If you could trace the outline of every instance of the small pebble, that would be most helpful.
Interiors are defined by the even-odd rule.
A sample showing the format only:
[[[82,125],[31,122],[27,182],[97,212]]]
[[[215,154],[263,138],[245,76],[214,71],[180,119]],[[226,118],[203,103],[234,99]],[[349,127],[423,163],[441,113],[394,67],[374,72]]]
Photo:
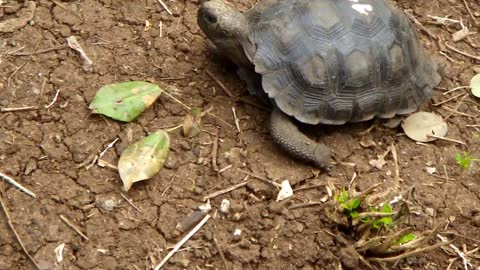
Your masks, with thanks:
[[[223,212],[221,213],[227,214],[229,212],[230,208],[230,201],[226,199],[223,199],[220,206],[220,212]]]

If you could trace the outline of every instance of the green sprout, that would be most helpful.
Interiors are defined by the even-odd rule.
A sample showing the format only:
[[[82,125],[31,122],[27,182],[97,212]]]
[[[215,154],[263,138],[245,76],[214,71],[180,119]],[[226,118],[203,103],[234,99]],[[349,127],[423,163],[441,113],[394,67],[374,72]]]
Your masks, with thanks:
[[[468,152],[464,152],[461,154],[457,154],[455,157],[457,163],[460,167],[463,170],[467,170],[471,166],[473,162],[478,161],[480,161],[480,159],[478,158],[473,158]]]
[[[375,221],[374,222],[372,226],[376,229],[380,229],[382,226],[386,228],[391,227],[393,223],[393,218],[390,216],[386,217],[383,217]],[[385,204],[381,210],[378,212],[385,213],[393,213],[393,210],[391,205],[389,204]]]
[[[400,245],[405,244],[412,241],[416,239],[418,237],[414,234],[410,233],[408,234],[407,234],[401,237],[396,241],[395,240],[395,244],[396,244]]]
[[[360,206],[361,202],[361,198],[357,198],[349,199],[349,194],[347,193],[349,192],[344,189],[341,190],[343,191],[339,194],[335,195],[335,199],[340,205],[343,209],[347,211],[350,216],[350,217],[354,218],[358,216],[358,211],[355,210]]]

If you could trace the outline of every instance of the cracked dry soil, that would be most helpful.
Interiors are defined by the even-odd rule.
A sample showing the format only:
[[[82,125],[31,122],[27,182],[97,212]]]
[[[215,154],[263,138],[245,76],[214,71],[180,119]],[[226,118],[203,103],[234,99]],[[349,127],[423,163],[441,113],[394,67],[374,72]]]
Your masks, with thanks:
[[[333,147],[336,160],[341,162],[331,172],[319,174],[314,168],[291,159],[271,142],[266,127],[269,113],[238,98],[247,95],[245,86],[235,74],[235,68],[213,51],[196,24],[197,0],[165,1],[173,14],[168,14],[155,0],[133,1],[105,0],[59,1],[38,0],[32,22],[12,32],[0,34],[0,108],[47,105],[59,89],[58,99],[52,108],[0,113],[0,171],[13,177],[36,193],[35,200],[0,180],[0,186],[13,223],[27,248],[42,269],[152,269],[179,239],[175,231],[176,224],[200,205],[205,194],[242,182],[247,171],[275,180],[289,179],[295,188],[332,181],[341,186],[347,185],[355,171],[361,190],[381,181],[387,185],[393,181],[394,164],[389,155],[382,171],[369,166],[369,161],[381,154],[393,143],[398,149],[402,190],[414,186],[420,209],[407,221],[416,231],[423,232],[447,217],[450,221],[445,229],[456,246],[466,245],[468,250],[478,247],[480,236],[480,176],[477,165],[467,174],[462,174],[455,161],[454,155],[466,150],[474,156],[480,156],[479,130],[469,125],[478,125],[479,101],[470,95],[460,103],[455,99],[442,106],[431,105],[457,94],[441,95],[448,89],[468,84],[475,71],[479,73],[479,62],[444,48],[445,41],[470,54],[479,55],[480,35],[470,35],[469,40],[453,43],[450,35],[459,28],[428,24],[427,14],[461,20],[474,32],[480,32],[479,1],[467,1],[477,22],[477,27],[461,0],[430,1],[427,6],[419,1],[397,0],[400,8],[413,10],[413,14],[430,32],[439,37],[438,42],[419,30],[424,45],[435,58],[445,64],[445,75],[431,102],[423,108],[449,118],[449,137],[466,142],[466,147],[443,141],[419,145],[402,135],[400,131],[378,127],[361,136],[372,122],[334,127],[319,127],[311,135]],[[252,181],[247,185],[211,200],[215,212],[223,198],[230,199],[232,206],[230,215],[215,215],[167,264],[165,269],[225,269],[224,262],[212,240],[216,238],[223,249],[230,269],[336,269],[339,248],[334,239],[324,231],[331,225],[319,206],[289,209],[287,205],[318,200],[327,193],[323,187],[299,191],[286,203],[275,203],[276,190],[264,182]],[[135,184],[127,195],[143,212],[138,212],[121,197],[121,183],[116,171],[95,165],[87,169],[93,157],[118,136],[119,141],[103,158],[114,165],[123,149],[149,132],[181,123],[188,110],[165,95],[133,123],[124,124],[90,113],[87,106],[99,88],[105,84],[129,80],[163,81],[180,89],[177,98],[190,106],[206,109],[213,106],[212,113],[222,118],[205,117],[205,132],[192,139],[183,137],[179,132],[171,132],[171,153],[164,169],[151,180]],[[0,269],[33,269],[22,252],[2,213],[0,221]],[[446,269],[452,256],[439,249],[401,261],[397,269]],[[75,51],[63,48],[29,56],[38,44],[38,51],[64,44],[69,35],[75,35],[94,63],[93,72],[83,71],[81,60]],[[0,1],[0,21],[22,15],[22,1]],[[211,146],[216,128],[219,132],[218,167],[233,166],[219,175],[212,170],[210,159]],[[84,240],[59,219],[62,214],[79,227],[90,239]],[[208,70],[236,95],[236,99],[229,97],[206,72]],[[57,264],[54,249],[64,242],[63,262]],[[254,0],[234,0],[234,4],[243,9],[250,8]],[[232,106],[236,109],[242,133],[238,132],[234,125]],[[234,229],[242,229],[242,239],[234,239]],[[434,176],[427,173],[426,166],[437,168]],[[463,269],[458,259],[451,269]],[[146,19],[152,27],[145,32]],[[450,61],[439,53],[443,49]],[[452,114],[448,107],[461,112]],[[458,197],[453,196],[458,186]]]

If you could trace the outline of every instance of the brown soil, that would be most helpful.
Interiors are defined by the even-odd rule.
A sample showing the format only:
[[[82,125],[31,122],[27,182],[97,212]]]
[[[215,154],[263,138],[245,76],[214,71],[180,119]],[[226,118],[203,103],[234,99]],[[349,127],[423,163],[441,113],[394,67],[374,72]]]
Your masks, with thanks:
[[[479,129],[467,125],[478,125],[479,101],[470,95],[460,103],[458,98],[439,106],[431,105],[468,90],[462,89],[445,97],[444,90],[468,84],[479,63],[443,47],[445,42],[473,55],[480,55],[480,35],[475,34],[465,41],[454,43],[450,34],[460,29],[455,24],[448,28],[427,23],[429,14],[463,21],[474,32],[480,32],[461,0],[428,1],[429,7],[416,1],[400,0],[399,5],[410,10],[441,41],[435,42],[422,31],[422,41],[434,57],[446,65],[443,82],[435,92],[433,102],[423,108],[449,118],[449,137],[466,142],[467,147],[441,140],[421,146],[401,134],[401,130],[391,130],[378,126],[365,135],[361,135],[373,122],[337,127],[321,127],[315,133],[318,139],[333,147],[336,164],[328,175],[292,159],[273,144],[266,129],[268,113],[248,103],[230,98],[206,72],[208,70],[237,97],[246,96],[246,87],[237,77],[233,66],[213,52],[196,23],[197,0],[164,1],[174,14],[168,14],[155,0],[135,1],[102,0],[62,1],[38,0],[33,21],[12,32],[0,34],[0,108],[41,105],[43,109],[0,113],[0,171],[11,176],[36,193],[37,198],[33,199],[1,180],[0,186],[14,225],[28,250],[42,269],[152,269],[179,239],[175,225],[202,204],[204,195],[242,182],[246,170],[276,181],[289,179],[294,188],[330,181],[346,187],[355,171],[360,190],[382,181],[388,187],[394,180],[394,164],[390,154],[386,159],[387,163],[381,171],[368,164],[393,143],[398,151],[402,191],[414,186],[418,208],[408,221],[417,233],[424,231],[447,218],[451,221],[440,230],[456,234],[442,234],[453,240],[456,246],[470,250],[478,246],[480,239],[480,188],[478,164],[463,174],[455,162],[455,154],[467,151],[474,156],[480,157]],[[340,246],[326,231],[337,232],[318,205],[289,210],[288,205],[318,200],[327,194],[324,187],[298,191],[293,198],[284,203],[275,203],[276,190],[266,183],[254,180],[244,187],[212,199],[212,218],[167,264],[165,269],[226,269],[213,239],[218,240],[230,269],[336,269]],[[116,138],[121,140],[102,158],[114,165],[127,145],[156,129],[174,126],[182,122],[188,110],[165,95],[133,123],[124,124],[90,113],[87,106],[99,88],[105,84],[130,80],[162,81],[180,89],[178,99],[193,107],[210,108],[223,120],[208,116],[204,119],[206,132],[192,139],[185,138],[178,132],[171,132],[171,153],[164,169],[151,180],[135,184],[127,195],[142,212],[138,212],[121,197],[121,184],[118,174],[112,169],[89,165],[94,157]],[[0,225],[0,269],[34,269],[24,255],[2,213]],[[400,261],[397,267],[404,269],[446,269],[453,255],[438,249]],[[39,51],[64,44],[69,35],[75,35],[95,65],[92,72],[84,71],[78,54],[71,49],[63,48],[28,56],[37,46]],[[21,1],[1,1],[0,22],[24,14]],[[212,170],[210,154],[216,128],[219,133],[218,168],[233,166],[219,175]],[[62,214],[89,236],[87,242],[60,220]],[[222,199],[229,199],[232,205],[231,213],[226,215],[217,211]],[[57,264],[54,249],[62,243],[66,243],[63,263]],[[480,26],[479,1],[469,0],[469,5]],[[237,0],[235,4],[245,10],[254,0]],[[234,126],[232,107],[236,108],[241,134]],[[57,90],[61,91],[56,102],[49,110],[43,107],[52,100]],[[437,168],[434,176],[427,173],[426,166]],[[233,231],[242,230],[241,239],[234,239]],[[438,43],[442,46],[450,60],[440,54]],[[461,261],[457,260],[451,269],[462,269]],[[145,32],[146,19],[153,27]],[[447,106],[461,112],[451,114]]]

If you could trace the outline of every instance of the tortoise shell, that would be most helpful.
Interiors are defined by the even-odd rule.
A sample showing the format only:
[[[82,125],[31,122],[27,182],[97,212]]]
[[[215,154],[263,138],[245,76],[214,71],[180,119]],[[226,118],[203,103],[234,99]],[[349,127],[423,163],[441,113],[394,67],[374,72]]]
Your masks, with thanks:
[[[436,66],[426,54],[408,17],[386,0],[265,0],[245,13],[250,28],[250,36],[256,47],[252,55],[247,55],[254,65],[257,73],[261,74],[263,89],[282,111],[302,122],[310,124],[339,124],[369,120],[375,117],[389,118],[399,114],[406,114],[417,110],[419,106],[430,99],[432,90],[440,81]]]

